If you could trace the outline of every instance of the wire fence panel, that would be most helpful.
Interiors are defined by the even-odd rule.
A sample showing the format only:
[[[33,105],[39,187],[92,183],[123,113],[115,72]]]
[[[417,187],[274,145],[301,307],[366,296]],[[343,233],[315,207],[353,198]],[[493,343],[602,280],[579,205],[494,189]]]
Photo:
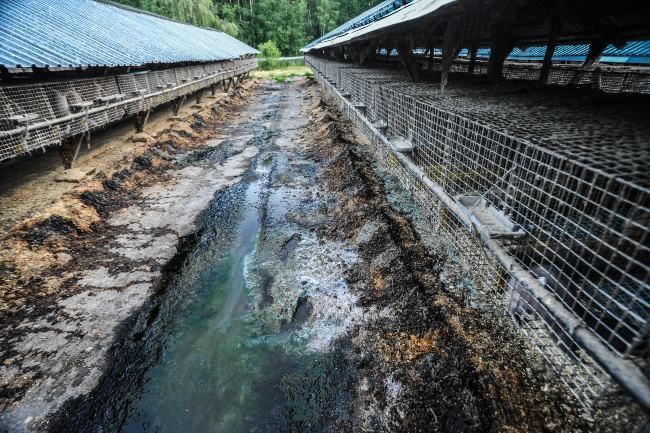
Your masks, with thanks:
[[[65,139],[109,124],[128,116],[145,111],[256,68],[257,59],[244,59],[156,71],[139,72],[99,78],[0,86],[0,161],[8,159],[52,145],[59,144]]]
[[[537,299],[495,253],[486,249],[476,232],[486,233],[522,268],[530,274],[614,355],[641,368],[647,363],[650,322],[650,175],[647,165],[650,160],[650,106],[634,103],[637,97],[613,98],[601,92],[563,88],[550,89],[515,80],[498,83],[478,82],[462,75],[451,81],[443,94],[432,83],[408,83],[397,71],[351,68],[309,56],[305,62],[317,72],[316,77],[335,97],[342,110],[371,142],[388,168],[414,196],[438,237],[445,239],[470,278],[474,291],[502,306],[534,348],[558,374],[567,387],[587,408],[613,384],[604,367],[595,361],[553,311]],[[396,160],[394,143],[404,140],[413,146],[407,157],[426,178],[441,188],[453,203],[481,227],[468,227],[445,201],[431,191],[425,180]],[[625,72],[603,91],[627,89],[641,81]],[[535,68],[525,65],[513,76],[520,76]],[[368,121],[383,128],[369,128]]]
[[[586,68],[572,64],[554,64],[551,69],[546,84],[561,86],[574,85],[593,88],[608,93],[627,93],[650,94],[650,71],[646,68],[599,65]],[[506,62],[503,67],[502,76],[509,80],[518,80],[539,81],[541,74],[541,63],[534,63]],[[463,59],[454,61],[451,66],[450,72],[468,73],[470,61]],[[440,71],[441,65],[439,56],[430,63],[428,59],[421,58],[420,62],[425,70]],[[472,74],[487,74],[487,62],[483,60],[477,60]]]

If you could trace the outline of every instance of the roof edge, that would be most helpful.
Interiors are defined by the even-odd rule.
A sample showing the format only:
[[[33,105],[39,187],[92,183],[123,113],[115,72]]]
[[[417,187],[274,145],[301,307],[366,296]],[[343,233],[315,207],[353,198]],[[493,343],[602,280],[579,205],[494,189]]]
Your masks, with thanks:
[[[228,34],[220,30],[210,27],[204,27],[189,23],[180,21],[172,18],[137,8],[132,6],[126,5],[110,0],[90,0],[95,2],[105,4],[119,8],[125,10],[132,12],[151,16],[157,18],[163,19],[168,21],[186,25],[194,27],[201,29],[215,31],[213,32]]]

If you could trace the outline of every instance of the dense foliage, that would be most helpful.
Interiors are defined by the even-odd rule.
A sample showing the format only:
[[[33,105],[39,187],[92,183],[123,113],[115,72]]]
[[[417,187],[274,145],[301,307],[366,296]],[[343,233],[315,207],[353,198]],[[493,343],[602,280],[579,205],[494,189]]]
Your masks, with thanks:
[[[279,64],[278,58],[280,57],[281,53],[279,49],[273,41],[270,40],[258,45],[257,49],[260,53],[260,57],[265,60],[259,62],[259,68],[263,70],[271,70],[277,68]]]
[[[209,27],[221,30],[234,36],[238,36],[239,30],[236,24],[227,21],[220,18],[217,13],[217,7],[212,0],[114,0],[119,3],[168,17],[179,21],[188,23],[202,27]]]
[[[294,55],[308,42],[321,36],[334,28],[338,25],[352,18],[367,9],[379,3],[380,0],[215,0],[218,13],[224,19],[237,25],[240,30],[239,37],[249,44],[255,45],[264,41],[270,40],[274,41],[284,55]]]
[[[273,41],[284,55],[296,55],[302,46],[378,3],[381,0],[117,0],[118,2],[199,26],[216,28],[238,37],[252,46],[256,46],[267,41]]]

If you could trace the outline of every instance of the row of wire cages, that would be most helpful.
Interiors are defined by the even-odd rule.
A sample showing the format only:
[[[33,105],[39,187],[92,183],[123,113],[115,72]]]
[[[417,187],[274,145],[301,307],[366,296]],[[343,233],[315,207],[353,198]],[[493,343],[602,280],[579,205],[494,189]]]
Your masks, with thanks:
[[[0,161],[15,157],[50,145],[59,144],[65,139],[108,124],[137,113],[142,112],[235,76],[240,75],[256,67],[256,58],[209,63],[199,65],[94,78],[43,82],[0,86]]]
[[[502,266],[495,256],[484,249],[477,237],[420,179],[396,161],[387,142],[406,141],[413,145],[408,157],[457,204],[486,220],[491,236],[604,344],[616,356],[630,360],[646,372],[650,352],[648,346],[650,310],[650,177],[646,166],[650,160],[650,105],[645,95],[628,95],[622,99],[605,93],[572,88],[542,88],[525,81],[490,83],[461,75],[450,81],[443,95],[433,83],[411,83],[398,71],[355,68],[347,64],[337,68],[325,60],[309,56],[307,62],[318,74],[320,82],[338,96],[339,106],[372,142],[387,165],[415,197],[437,234],[446,241],[471,279],[475,293],[504,307],[516,325],[586,408],[614,384],[606,372],[579,345],[560,321]]]
[[[650,67],[624,67],[611,65],[597,64],[586,68],[572,63],[558,63],[552,65],[546,84],[561,86],[579,86],[593,88],[609,93],[635,93],[650,94]],[[541,74],[541,64],[537,62],[523,62],[509,61],[504,64],[502,72],[504,78],[510,80],[520,80],[539,81]],[[470,63],[469,59],[455,59],[450,68],[451,73],[469,73]],[[430,60],[422,57],[418,59],[424,70],[441,71],[441,60],[438,56]],[[476,75],[487,75],[487,61],[483,59],[476,59],[472,73]]]

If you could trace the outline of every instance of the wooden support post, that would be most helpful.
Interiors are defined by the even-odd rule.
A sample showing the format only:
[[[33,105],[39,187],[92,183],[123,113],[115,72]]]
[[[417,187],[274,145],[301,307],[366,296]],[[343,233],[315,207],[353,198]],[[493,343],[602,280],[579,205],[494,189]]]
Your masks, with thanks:
[[[368,44],[363,47],[359,50],[358,61],[358,66],[364,66],[368,64],[369,59],[375,60],[377,48],[376,44]]]
[[[585,60],[582,66],[582,68],[592,66],[596,62],[597,62],[600,57],[609,43],[609,42],[604,39],[600,38],[599,39],[595,39],[590,42],[589,50]]]
[[[141,133],[143,132],[150,113],[150,110],[145,110],[147,111],[142,111],[137,113],[134,118],[134,123],[135,129],[137,133]]]
[[[448,21],[443,38],[442,47],[441,72],[441,82],[440,84],[441,90],[443,93],[448,81],[448,76],[451,66],[459,51],[459,48],[461,44],[461,34],[459,26],[458,19],[453,18]]]
[[[479,47],[479,43],[478,39],[474,39],[470,48],[470,59],[468,69],[468,73],[470,74],[474,74],[477,56],[477,54]]]
[[[355,64],[359,65],[359,57],[360,51],[357,46],[353,45],[351,46],[345,47],[344,52],[344,57],[347,61],[347,59],[351,59],[353,60]]]
[[[430,45],[428,58],[428,62],[427,69],[431,71],[433,70],[433,62],[435,50],[435,46],[434,42],[431,42]]]
[[[59,152],[64,169],[71,169],[78,156],[82,144],[85,140],[89,148],[90,144],[90,131],[87,131],[71,137],[65,138],[59,146]]]
[[[211,94],[212,97],[216,96],[216,89],[217,91],[216,86],[217,88],[216,84],[212,84],[210,88]]]
[[[493,79],[501,79],[503,66],[507,57],[514,47],[515,43],[514,42],[509,34],[509,30],[505,28],[497,28],[497,31],[494,33],[490,49],[491,50],[488,65],[488,75]]]
[[[514,20],[515,4],[511,1],[505,1],[499,10],[501,17],[492,27],[492,39],[490,49],[490,56],[488,62],[488,68],[487,73],[490,78],[496,80],[502,78],[502,71],[505,60],[516,44],[511,34],[511,27]]]
[[[62,164],[64,169],[68,169],[72,166],[71,162],[72,158],[71,159],[72,152],[70,146],[70,137],[62,139],[58,149]]]
[[[343,49],[342,47],[333,47],[335,48],[330,49],[330,55],[337,61],[341,62],[345,60],[344,58]]]
[[[420,77],[419,64],[413,57],[412,53],[412,49],[410,45],[407,40],[403,40],[397,43],[397,47],[400,61],[404,67],[410,79],[414,81],[418,81]]]
[[[585,75],[584,69],[591,67],[600,57],[605,49],[609,44],[609,40],[602,38],[591,40],[588,53],[584,62],[582,65],[582,70],[576,70],[571,80],[571,85],[578,86]]]
[[[557,44],[556,39],[552,37],[548,42],[540,74],[539,80],[541,84],[546,84],[551,70],[552,64],[552,58]]]
[[[435,50],[436,46],[440,40],[437,35],[439,28],[437,24],[436,26],[432,28],[431,33],[434,36],[428,41],[429,49],[427,65],[427,70],[433,71],[433,67],[435,55]]]
[[[179,113],[183,103],[185,99],[185,95],[183,96],[175,99],[172,103],[172,112],[174,116],[178,116]]]
[[[201,103],[202,97],[204,96],[205,90],[206,89],[201,89],[196,92],[195,97],[196,103],[197,105]]]
[[[562,23],[561,18],[551,17],[550,20],[551,23],[550,28],[550,35],[545,54],[542,66],[539,80],[541,84],[546,84],[552,67],[552,59],[557,43],[558,36],[560,35],[562,28]]]
[[[225,92],[227,93],[229,90],[232,84],[233,78],[229,78],[226,85]]]

